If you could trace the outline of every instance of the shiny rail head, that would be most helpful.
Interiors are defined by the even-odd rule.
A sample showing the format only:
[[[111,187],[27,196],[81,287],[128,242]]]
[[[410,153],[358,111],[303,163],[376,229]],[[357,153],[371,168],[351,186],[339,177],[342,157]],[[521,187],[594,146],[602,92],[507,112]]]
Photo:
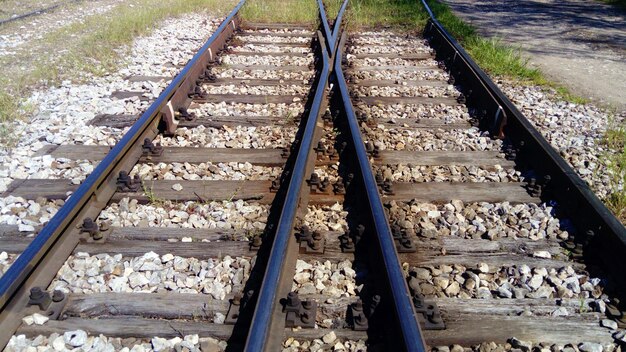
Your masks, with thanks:
[[[312,151],[314,135],[318,117],[321,113],[321,107],[325,97],[330,73],[330,59],[322,32],[318,31],[320,48],[323,62],[319,80],[315,89],[315,93],[302,138],[297,152],[297,156],[290,176],[286,196],[282,207],[269,257],[253,315],[244,350],[249,351],[264,351],[268,350],[272,332],[270,329],[271,321],[278,295],[278,287],[286,256],[289,237],[291,236],[294,223],[306,174],[307,159]]]
[[[426,344],[418,321],[404,273],[401,267],[391,231],[384,209],[361,134],[359,124],[355,115],[348,88],[341,66],[344,47],[347,35],[343,33],[335,57],[333,72],[336,78],[336,82],[343,106],[343,112],[346,117],[352,139],[353,145],[364,186],[373,225],[384,265],[389,293],[393,301],[393,306],[397,320],[397,325],[401,331],[399,345],[405,351],[426,352]]]

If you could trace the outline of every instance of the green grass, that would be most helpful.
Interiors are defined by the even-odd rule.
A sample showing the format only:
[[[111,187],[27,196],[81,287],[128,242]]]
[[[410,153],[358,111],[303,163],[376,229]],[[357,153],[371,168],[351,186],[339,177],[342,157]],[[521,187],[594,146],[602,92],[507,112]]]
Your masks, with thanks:
[[[313,24],[317,22],[318,16],[317,2],[314,0],[248,0],[241,11],[241,17],[245,20],[253,22],[293,23],[302,23]]]
[[[410,30],[421,29],[426,22],[426,14],[418,1],[414,0],[354,0],[349,3],[346,19],[349,27],[378,27],[383,26],[388,27],[392,27],[399,30]]]
[[[600,161],[608,168],[609,186],[610,192],[605,200],[606,204],[614,213],[622,223],[626,223],[626,129],[626,122],[620,122],[610,121],[609,127],[601,143],[607,148],[607,152],[601,156]]]
[[[59,57],[55,70],[49,70],[50,65],[47,63],[38,65],[35,74],[40,80],[48,80],[56,83],[66,75],[69,71],[78,68],[80,72],[101,75],[116,68],[125,52],[119,52],[119,48],[131,42],[136,37],[147,34],[167,18],[205,9],[215,9],[223,12],[232,8],[236,1],[200,0],[164,0],[157,2],[146,0],[138,0],[132,6],[120,6],[113,9],[111,13],[89,17],[84,22],[72,24],[62,28],[45,36],[43,40],[49,43],[61,43],[70,38],[76,36],[80,37],[75,47]]]
[[[0,146],[13,146],[17,141],[17,137],[15,133],[15,122],[22,119],[27,114],[31,111],[30,107],[20,101],[19,97],[26,93],[26,90],[23,85],[19,81],[13,84],[9,82],[6,78],[0,78]]]

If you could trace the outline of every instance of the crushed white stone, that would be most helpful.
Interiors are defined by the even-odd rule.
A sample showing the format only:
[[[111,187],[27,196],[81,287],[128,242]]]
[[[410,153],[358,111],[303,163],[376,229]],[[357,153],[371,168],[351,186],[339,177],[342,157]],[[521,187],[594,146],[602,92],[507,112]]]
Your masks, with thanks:
[[[254,265],[255,258],[235,257],[226,256],[221,259],[198,260],[200,259],[168,255],[160,256],[152,251],[140,257],[123,258],[121,254],[104,254],[90,255],[86,253],[77,253],[69,258],[59,271],[49,287],[50,290],[59,290],[68,293],[127,292],[158,292],[201,293],[209,295],[214,299],[224,300],[228,294],[234,291],[241,290],[249,275],[251,266]]]

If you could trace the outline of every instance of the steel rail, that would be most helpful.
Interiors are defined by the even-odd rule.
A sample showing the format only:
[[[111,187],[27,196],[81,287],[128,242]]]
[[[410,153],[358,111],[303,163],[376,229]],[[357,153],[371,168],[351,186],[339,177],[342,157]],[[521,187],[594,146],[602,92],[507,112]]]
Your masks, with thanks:
[[[333,71],[342,101],[356,156],[365,188],[368,206],[371,213],[387,281],[393,301],[393,305],[400,330],[401,345],[404,351],[419,352],[425,352],[426,348],[423,335],[421,331],[405,276],[400,263],[391,231],[384,209],[369,159],[364,144],[351,100],[347,84],[341,67],[342,57],[342,48],[345,38],[344,34],[336,54]]]
[[[447,61],[447,65],[468,67],[472,77],[468,77],[468,73],[464,73],[465,79],[481,81],[474,94],[479,95],[483,86],[487,90],[485,93],[493,98],[500,111],[491,111],[492,121],[487,121],[486,126],[493,126],[497,135],[502,138],[507,138],[527,156],[526,161],[539,176],[550,176],[548,187],[549,194],[542,198],[546,200],[556,200],[565,210],[578,232],[578,239],[583,243],[592,243],[602,252],[601,257],[618,279],[618,285],[626,290],[626,280],[621,279],[626,271],[626,260],[623,260],[623,255],[626,251],[626,229],[568,163],[559,154],[523,114],[515,106],[493,81],[473,60],[463,48],[445,29],[437,19],[425,0],[420,0],[430,16],[424,35],[438,41],[437,59]],[[468,103],[473,98],[469,96]]]
[[[319,13],[320,20],[322,27],[322,32],[324,36],[326,42],[328,54],[332,56],[335,46],[335,42],[332,37],[332,32],[330,28],[324,5],[322,0],[317,0],[319,10],[318,15]]]
[[[161,117],[163,108],[170,104],[173,97],[189,76],[201,59],[229,25],[245,2],[245,0],[241,0],[235,7],[207,41],[159,96],[155,102],[148,108],[94,170],[71,196],[0,279],[0,308],[4,309],[10,299],[40,263],[42,259],[51,249],[62,233],[68,229],[76,217],[92,198],[97,198],[96,193],[104,184],[118,176],[113,173],[116,167],[132,149],[136,147],[145,131]],[[106,200],[95,200],[101,202]]]
[[[332,30],[331,31],[322,0],[317,0],[320,10],[319,14],[322,25],[322,33],[323,33],[327,43],[327,49],[330,54],[331,61],[334,61],[334,56],[337,49],[338,44],[338,40],[344,13],[347,7],[349,0],[345,0],[339,10],[337,17],[334,22]]]
[[[342,26],[341,25],[343,20],[343,16],[347,7],[348,3],[349,0],[345,0],[340,9],[338,13],[337,17],[334,22],[332,33],[333,53],[334,56],[334,50],[338,49],[337,48],[337,43],[339,36],[340,30]]]
[[[330,73],[330,66],[327,48],[325,43],[319,43],[322,50],[322,69],[319,81],[315,89],[315,94],[298,150],[294,165],[290,175],[285,198],[277,225],[273,243],[271,248],[262,283],[259,293],[244,350],[249,351],[269,351],[271,343],[271,321],[279,298],[279,289],[281,276],[284,271],[290,237],[291,237],[305,179],[308,160],[313,148],[314,134],[325,95]]]

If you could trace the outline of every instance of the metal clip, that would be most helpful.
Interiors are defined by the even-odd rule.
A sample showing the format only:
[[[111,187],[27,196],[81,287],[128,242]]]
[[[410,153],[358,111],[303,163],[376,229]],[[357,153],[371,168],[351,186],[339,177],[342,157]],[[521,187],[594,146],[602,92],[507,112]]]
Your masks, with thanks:
[[[45,291],[40,287],[34,287],[30,289],[29,300],[26,306],[38,306],[40,310],[46,312],[43,314],[51,319],[57,319],[59,316],[66,302],[67,302],[65,294],[59,290],[54,290],[51,296],[49,292]]]
[[[196,85],[191,93],[188,94],[188,97],[192,99],[206,99],[208,98],[208,94],[205,92],[203,90],[200,85]]]
[[[354,253],[356,245],[360,242],[363,236],[365,231],[365,227],[362,223],[353,228],[350,229],[349,233],[345,233],[339,237],[340,244],[342,252],[349,253]]]
[[[372,143],[371,142],[367,142],[365,143],[366,151],[371,156],[375,158],[378,158],[380,155],[380,148]]]
[[[360,297],[354,304],[349,305],[349,317],[351,317],[353,330],[358,331],[365,331],[369,329],[369,321],[376,312],[376,310],[379,305],[381,301],[381,295],[374,295],[371,299],[370,303],[366,308],[363,301]]]
[[[434,302],[430,301],[426,301],[421,294],[418,293],[413,295],[413,301],[418,320],[421,323],[424,330],[441,330],[445,329],[445,324],[442,319],[440,311],[438,307]]]
[[[552,184],[551,186],[552,179],[550,175],[544,175],[543,178],[541,185],[541,196],[545,198],[550,198],[551,194]]]
[[[350,186],[354,178],[354,174],[353,173],[349,173],[344,181],[344,185],[347,190]]]
[[[138,175],[136,175],[131,179],[127,172],[123,170],[119,172],[119,176],[116,183],[118,192],[138,192],[141,188],[142,182]]]
[[[396,248],[399,253],[411,253],[416,252],[416,248],[412,239],[415,234],[412,229],[401,229],[393,232],[394,241],[396,245]]]
[[[306,226],[302,226],[302,227],[299,233],[297,233],[297,238],[300,245],[300,253],[324,253],[324,246],[325,240],[323,235],[317,231],[312,231]]]
[[[90,237],[93,237],[98,236],[99,232],[99,228],[97,224],[94,222],[92,218],[87,217],[83,220],[83,224],[81,226],[81,232],[86,233],[88,233]]]
[[[345,234],[339,236],[340,246],[342,252],[347,253],[354,253],[355,249],[355,244],[349,233],[343,233]]]
[[[224,324],[234,325],[237,321],[239,317],[241,311],[245,308],[247,304],[253,296],[254,292],[253,290],[248,290],[245,296],[240,292],[236,293],[230,301],[230,306],[224,321]]]
[[[270,188],[270,192],[275,193],[279,190],[281,183],[281,178],[279,177],[272,180]]]
[[[388,195],[395,195],[395,193],[393,189],[393,183],[389,180],[385,180],[382,185],[381,188],[383,194]]]
[[[506,156],[504,157],[508,160],[512,161],[516,160],[517,156],[518,150],[512,143],[508,143],[504,145],[503,150]]]
[[[361,298],[357,298],[359,299],[354,303],[349,306],[349,313],[352,319],[352,324],[353,330],[358,331],[365,331],[369,328],[368,319],[364,311],[363,302]]]
[[[412,295],[412,298],[416,313],[418,313],[417,317],[422,326],[426,330],[440,330],[445,329],[445,324],[441,316],[440,311],[435,302],[430,301],[426,301],[424,297],[421,293],[421,289],[419,285],[419,281],[416,276],[416,272],[409,272],[408,285]]]
[[[212,73],[212,66],[208,66],[207,69],[206,68],[204,72],[199,78],[199,80],[209,82],[214,82],[217,80],[217,76],[216,75]]]
[[[341,181],[339,181],[333,184],[333,193],[337,195],[343,195],[346,193],[346,189],[344,183]]]
[[[301,301],[298,296],[298,294],[294,292],[290,292],[287,297],[283,310],[286,314],[286,320],[285,327],[291,327],[314,328],[317,310],[317,302],[313,300],[309,300]]]
[[[29,306],[38,305],[40,310],[47,310],[52,302],[52,298],[48,292],[44,291],[39,287],[33,287],[30,291],[29,300],[27,305]]]
[[[105,238],[103,233],[109,230],[108,223],[103,223],[100,227],[92,218],[86,217],[88,218],[84,218],[83,223],[80,227],[80,233],[86,233],[89,235],[89,239],[93,241],[101,241]]]
[[[327,156],[329,160],[334,160],[339,158],[339,156],[338,152],[335,148],[334,146],[330,146],[327,150],[326,152],[326,156]]]
[[[357,117],[357,120],[361,122],[367,122],[369,120],[369,116],[367,114],[359,112],[356,117]]]
[[[529,194],[534,197],[537,197],[541,195],[541,188],[539,184],[538,185],[537,180],[535,177],[531,177],[528,182],[526,186],[526,188]]]
[[[345,141],[344,141],[339,144],[339,149],[337,149],[337,153],[340,155],[345,151],[348,145],[349,144]]]
[[[306,180],[306,181],[310,188],[312,194],[313,193],[318,194],[322,194],[326,193],[329,185],[329,181],[325,178],[323,179],[318,176],[317,173],[312,173],[309,180]]]
[[[151,139],[147,138],[145,138],[142,147],[142,154],[144,157],[147,156],[161,156],[163,153],[163,147],[159,144],[154,144]]]
[[[382,170],[378,169],[376,173],[375,178],[376,183],[378,186],[382,186],[384,183],[384,178]]]
[[[183,119],[187,121],[191,121],[195,119],[196,117],[195,113],[189,113],[187,109],[188,108],[180,107],[178,110],[177,115],[178,117]]]
[[[324,145],[322,141],[319,141],[316,147],[312,149],[316,152],[318,159],[319,159],[327,154],[327,149]]]
[[[255,235],[250,241],[250,250],[253,251],[258,251],[260,248],[263,242],[263,240],[262,235]]]

